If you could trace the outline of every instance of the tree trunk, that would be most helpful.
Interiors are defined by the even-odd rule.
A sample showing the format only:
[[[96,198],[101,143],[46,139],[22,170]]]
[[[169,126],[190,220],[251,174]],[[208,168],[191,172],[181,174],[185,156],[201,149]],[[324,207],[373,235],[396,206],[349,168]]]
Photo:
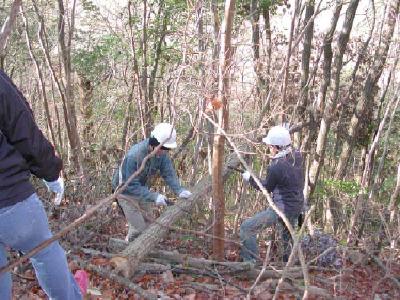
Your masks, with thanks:
[[[93,87],[92,82],[88,79],[82,75],[78,77],[79,83],[79,88],[81,100],[80,103],[80,110],[82,118],[82,122],[83,124],[81,130],[84,143],[88,146],[93,143],[93,119],[92,121],[93,115]]]
[[[325,104],[325,100],[327,89],[330,84],[331,76],[331,66],[333,53],[332,52],[332,41],[333,37],[339,17],[342,6],[342,2],[336,2],[335,10],[331,21],[331,25],[329,30],[326,34],[324,38],[323,49],[324,53],[323,74],[323,81],[320,88],[317,101],[316,112],[318,116],[324,109]],[[325,145],[326,129],[326,125],[325,121],[321,121],[321,125],[317,141],[316,152],[313,160],[310,167],[309,174],[309,181],[310,189],[307,190],[306,198],[309,199],[310,195],[314,192],[315,187],[319,174],[320,169],[324,159]]]
[[[4,68],[3,64],[5,55],[5,51],[7,44],[8,39],[10,36],[15,22],[21,6],[22,4],[22,0],[15,0],[12,5],[11,8],[9,16],[8,16],[4,22],[0,32],[0,53],[1,69],[5,69]]]
[[[21,11],[25,28],[25,34],[28,50],[31,58],[34,63],[37,76],[40,86],[41,93],[43,100],[43,104],[45,111],[48,126],[53,144],[60,153],[60,149],[55,145],[57,145],[51,116],[46,92],[45,81],[43,74],[39,66],[39,63],[33,52],[32,44],[28,32],[29,32],[29,28],[27,19],[21,7]]]
[[[135,79],[138,85],[138,92],[139,96],[137,99],[137,104],[141,125],[143,139],[148,136],[148,132],[146,130],[146,122],[147,124],[146,118],[147,114],[146,105],[146,101],[144,97],[145,91],[142,85],[142,81],[140,80],[141,76],[139,68],[139,64],[137,59],[135,42],[134,33],[132,26],[133,22],[131,21],[133,17],[131,11],[132,1],[129,1],[128,4],[129,32],[130,36],[130,47],[132,58],[133,64],[133,68],[132,89],[131,89],[133,93],[134,88]],[[122,146],[125,147],[125,145]]]
[[[339,159],[340,164],[338,165],[336,177],[339,178],[343,178],[354,143],[357,139],[358,131],[360,123],[360,117],[369,106],[373,105],[374,96],[375,96],[376,85],[382,73],[386,60],[389,48],[393,34],[399,9],[399,5],[400,1],[396,0],[392,0],[388,5],[388,12],[386,18],[386,22],[383,35],[381,39],[380,47],[376,50],[374,58],[374,63],[368,74],[367,78],[364,85],[363,95],[357,102],[354,114],[352,116],[348,130],[348,138],[344,141]]]
[[[358,76],[357,72],[359,71],[361,65],[365,63],[365,58],[371,38],[372,38],[375,26],[375,9],[374,2],[371,0],[373,18],[372,16],[372,24],[370,29],[369,34],[362,47],[358,55],[357,60],[352,72],[352,81],[350,85],[349,90],[345,99],[341,101],[341,106],[338,119],[338,125],[336,130],[335,143],[335,149],[334,154],[336,157],[339,150],[340,138],[341,132],[345,131],[344,126],[346,125],[343,121],[349,112],[353,110],[356,104],[357,90],[361,83],[362,79]],[[345,166],[344,162],[339,158],[337,165],[335,173],[334,178],[340,180],[345,176],[345,172],[347,165],[347,161]]]
[[[69,133],[69,139],[72,152],[72,156],[75,168],[77,172],[81,177],[85,172],[83,165],[83,156],[78,128],[77,125],[77,118],[75,106],[72,82],[71,53],[71,47],[72,37],[74,29],[73,24],[74,20],[75,0],[74,2],[71,17],[71,22],[69,25],[68,40],[65,34],[66,25],[68,25],[67,18],[65,11],[63,0],[58,0],[59,13],[58,26],[58,38],[64,70],[65,88],[65,97],[67,112],[66,126],[70,128]]]
[[[228,131],[229,109],[228,101],[230,94],[230,70],[232,58],[231,35],[235,10],[235,0],[226,0],[225,5],[225,15],[221,30],[221,46],[219,66],[219,75],[218,98],[222,103],[222,107],[218,112],[218,127],[214,136],[212,170],[212,189],[214,216],[213,237],[213,255],[215,259],[224,260],[224,234],[225,230],[224,223],[225,206],[224,191],[224,186],[222,172],[222,168],[224,157],[224,148],[225,140],[221,130]]]
[[[293,36],[296,17],[299,7],[299,0],[295,0],[295,3],[291,23],[289,37],[288,46],[285,65],[286,66],[284,74],[284,77],[282,85],[282,104],[286,106],[286,99],[288,80],[289,73],[290,67],[290,63],[292,51]],[[283,114],[282,118],[282,122],[285,122],[285,118]]]

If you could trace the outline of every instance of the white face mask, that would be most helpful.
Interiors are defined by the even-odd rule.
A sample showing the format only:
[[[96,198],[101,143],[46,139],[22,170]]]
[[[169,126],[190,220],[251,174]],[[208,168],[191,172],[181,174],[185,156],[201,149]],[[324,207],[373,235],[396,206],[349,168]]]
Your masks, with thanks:
[[[285,148],[280,150],[277,154],[273,156],[273,159],[284,157],[291,152],[292,152],[292,147],[290,145]]]

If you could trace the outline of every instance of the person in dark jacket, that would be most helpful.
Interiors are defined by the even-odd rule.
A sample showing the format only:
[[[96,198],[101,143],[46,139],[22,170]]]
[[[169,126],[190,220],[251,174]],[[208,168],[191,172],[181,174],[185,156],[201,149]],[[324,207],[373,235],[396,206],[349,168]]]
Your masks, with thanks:
[[[42,203],[39,199],[30,181],[31,174],[42,179],[50,190],[56,193],[56,205],[61,201],[64,190],[64,185],[60,173],[62,166],[62,160],[55,155],[53,147],[44,136],[37,126],[29,106],[23,95],[4,72],[0,70],[0,267],[7,265],[7,256],[6,251],[8,247],[25,253],[31,250],[52,236],[49,227],[47,216]],[[51,244],[30,259],[35,271],[38,282],[50,299],[83,299],[80,289],[69,270],[65,253],[57,241]],[[10,273],[1,273],[0,278],[0,299],[11,299],[12,283]]]
[[[294,228],[299,216],[302,213],[304,202],[303,190],[304,186],[304,177],[302,156],[299,151],[295,150],[291,147],[291,138],[288,130],[281,126],[276,126],[271,128],[263,142],[267,144],[272,155],[272,161],[267,171],[267,176],[265,180],[260,180],[263,186],[272,196],[273,200],[276,205],[285,215]],[[244,261],[256,261],[259,256],[256,235],[259,230],[273,225],[279,223],[283,225],[282,237],[284,249],[283,254],[283,261],[287,262],[289,256],[291,251],[291,237],[289,232],[281,219],[273,209],[270,207],[243,222],[240,228],[240,236],[242,244],[241,256]],[[242,175],[243,179],[249,182],[255,188],[259,190],[258,186],[247,170]]]

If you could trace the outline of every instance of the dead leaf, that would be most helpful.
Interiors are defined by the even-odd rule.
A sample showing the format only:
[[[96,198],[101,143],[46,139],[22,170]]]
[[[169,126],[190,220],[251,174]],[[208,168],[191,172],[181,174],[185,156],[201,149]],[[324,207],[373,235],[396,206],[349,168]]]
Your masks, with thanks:
[[[206,108],[206,112],[208,112],[214,110],[219,110],[222,106],[223,104],[220,98],[214,97],[214,98],[205,100],[207,101]]]

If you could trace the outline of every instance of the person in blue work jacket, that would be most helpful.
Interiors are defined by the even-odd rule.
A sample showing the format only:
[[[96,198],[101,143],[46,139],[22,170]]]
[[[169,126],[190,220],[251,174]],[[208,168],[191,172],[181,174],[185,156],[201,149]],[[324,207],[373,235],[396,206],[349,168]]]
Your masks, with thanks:
[[[127,181],[130,176],[139,169],[144,158],[159,145],[163,146],[157,151],[156,155],[152,157],[147,161],[143,170],[129,184],[122,193],[132,197],[136,203],[135,204],[127,200],[119,199],[118,202],[122,209],[129,226],[126,241],[132,241],[150,224],[143,215],[144,214],[151,216],[151,204],[155,204],[159,206],[166,206],[168,201],[165,195],[157,192],[152,192],[147,185],[149,178],[159,173],[166,183],[179,198],[188,198],[193,194],[188,190],[183,188],[180,184],[172,162],[168,154],[168,151],[177,147],[176,138],[176,132],[172,125],[168,123],[159,123],[153,130],[150,137],[132,146],[124,158],[121,164],[114,174],[112,185],[114,190],[119,185]],[[136,208],[138,204],[140,209]]]
[[[56,193],[55,205],[59,205],[62,199],[64,191],[64,183],[60,174],[62,167],[62,160],[56,155],[53,147],[40,130],[36,124],[31,110],[25,98],[7,75],[0,69],[0,267],[4,267],[7,263],[7,249],[9,248],[26,253],[48,239],[52,237],[47,216],[42,203],[30,181],[31,174],[42,179],[50,191]],[[57,240],[30,258],[40,285],[50,299],[58,299],[73,300],[82,299],[81,289],[85,293],[84,288],[79,286],[70,272],[65,253]],[[10,272],[0,273],[0,300],[7,300],[12,299],[12,280]]]
[[[292,148],[290,134],[288,130],[281,126],[274,126],[269,131],[263,141],[269,148],[272,159],[267,171],[267,175],[265,180],[260,180],[264,188],[270,193],[272,193],[272,198],[277,207],[284,213],[294,228],[297,221],[304,208],[304,198],[303,194],[304,182],[303,160],[300,152]],[[258,213],[243,222],[240,228],[240,236],[242,244],[241,253],[241,258],[245,261],[256,261],[259,256],[256,234],[265,227],[270,227],[275,224],[281,223],[283,227],[282,235],[283,247],[283,261],[287,263],[291,250],[291,235],[281,219],[273,209],[270,207],[265,210]],[[243,179],[248,182],[255,188],[260,190],[254,179],[247,170],[242,175]]]

